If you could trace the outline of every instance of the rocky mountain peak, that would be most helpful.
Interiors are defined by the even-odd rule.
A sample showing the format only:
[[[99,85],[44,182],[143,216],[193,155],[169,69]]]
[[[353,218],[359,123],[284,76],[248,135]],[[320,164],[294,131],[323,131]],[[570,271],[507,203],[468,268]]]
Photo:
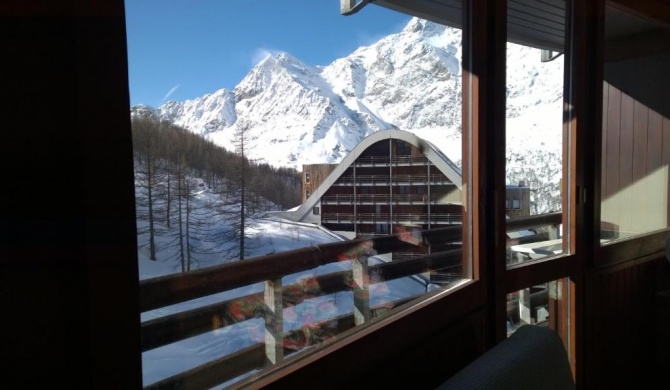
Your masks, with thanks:
[[[396,128],[413,132],[436,145],[453,161],[458,162],[461,157],[461,34],[460,30],[413,17],[401,31],[382,38],[369,46],[364,46],[326,66],[311,66],[287,52],[270,53],[255,65],[233,90],[221,89],[193,100],[168,102],[155,109],[147,106],[133,108],[133,112],[148,112],[186,128],[230,150],[234,150],[233,135],[237,129],[244,128],[248,135],[247,157],[273,165],[301,169],[303,164],[340,162],[366,135],[385,129]],[[508,118],[518,119],[523,113],[539,113],[522,124],[541,133],[547,126],[560,127],[562,117],[548,121],[542,113],[555,106],[561,114],[562,68],[559,61],[541,64],[539,55],[534,49],[508,45],[508,87],[507,96]]]

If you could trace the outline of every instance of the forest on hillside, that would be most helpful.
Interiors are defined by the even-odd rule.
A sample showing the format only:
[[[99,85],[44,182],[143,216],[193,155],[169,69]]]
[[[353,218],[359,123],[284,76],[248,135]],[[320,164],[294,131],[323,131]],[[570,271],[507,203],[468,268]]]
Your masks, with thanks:
[[[185,129],[149,116],[131,117],[135,170],[135,181],[138,245],[150,260],[172,261],[177,269],[183,272],[214,262],[223,262],[243,259],[254,244],[256,238],[249,234],[248,227],[256,217],[267,211],[284,210],[299,205],[301,200],[301,174],[294,169],[255,163],[245,158],[245,135],[243,131],[236,133],[236,151],[229,151]]]

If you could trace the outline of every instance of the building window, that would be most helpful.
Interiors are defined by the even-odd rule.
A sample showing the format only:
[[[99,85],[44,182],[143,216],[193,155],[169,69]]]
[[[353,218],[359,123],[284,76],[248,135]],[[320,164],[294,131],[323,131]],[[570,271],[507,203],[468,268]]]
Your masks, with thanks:
[[[405,142],[399,141],[396,145],[396,154],[402,156],[412,155],[411,154],[411,145]]]
[[[521,209],[521,203],[519,199],[516,199],[512,200],[512,207],[514,210],[518,210]]]
[[[389,232],[388,225],[389,224],[382,223],[380,224],[376,224],[375,227],[375,233],[380,234],[386,234]]]
[[[320,210],[319,207],[313,207],[313,213],[314,215],[318,215],[320,214]]]
[[[305,178],[305,183],[310,183],[310,176],[309,172],[305,172],[304,174]]]
[[[311,194],[310,190],[308,189],[306,190],[305,191],[305,198],[309,198]]]

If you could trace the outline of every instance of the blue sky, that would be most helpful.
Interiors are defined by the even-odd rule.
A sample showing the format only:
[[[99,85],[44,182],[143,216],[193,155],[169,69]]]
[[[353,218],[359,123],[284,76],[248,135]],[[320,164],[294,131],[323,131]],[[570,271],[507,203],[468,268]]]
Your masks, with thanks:
[[[126,0],[129,76],[131,105],[143,103],[156,107],[166,101],[192,99],[222,88],[233,89],[266,52],[286,51],[309,65],[327,65],[335,59],[348,55],[360,46],[369,44],[388,34],[397,32],[410,20],[409,16],[371,4],[353,16],[342,16],[339,12],[339,0],[156,0]]]

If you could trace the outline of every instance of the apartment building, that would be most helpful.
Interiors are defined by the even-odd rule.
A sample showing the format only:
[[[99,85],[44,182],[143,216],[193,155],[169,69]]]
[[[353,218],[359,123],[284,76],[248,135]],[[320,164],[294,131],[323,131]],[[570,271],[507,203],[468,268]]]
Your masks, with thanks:
[[[286,217],[294,220],[318,224],[349,238],[358,238],[389,234],[410,229],[422,230],[461,223],[462,216],[461,185],[461,171],[452,161],[433,145],[409,132],[400,130],[386,130],[372,134],[359,143],[340,164],[319,164],[303,166],[303,205],[293,212],[287,213]]]
[[[400,130],[386,130],[371,135],[365,139],[339,164],[303,164],[302,194],[303,206],[293,212],[284,215],[290,219],[318,224],[349,238],[361,238],[394,233],[411,229],[425,230],[437,227],[462,223],[461,169],[434,145],[409,132]],[[530,189],[523,181],[515,185],[506,185],[506,213],[509,218],[530,216]]]

